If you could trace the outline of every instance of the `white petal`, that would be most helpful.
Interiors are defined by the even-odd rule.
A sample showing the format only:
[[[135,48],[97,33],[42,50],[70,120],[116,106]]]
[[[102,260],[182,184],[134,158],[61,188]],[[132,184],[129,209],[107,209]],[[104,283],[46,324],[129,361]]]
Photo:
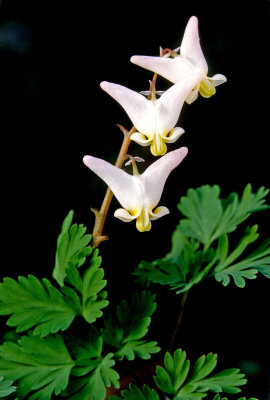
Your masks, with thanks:
[[[162,134],[165,132],[170,132],[175,126],[179,118],[180,113],[183,105],[186,99],[189,94],[199,83],[203,77],[200,73],[196,73],[189,76],[169,88],[157,101],[158,114],[157,117],[157,133]]]
[[[114,216],[124,222],[129,222],[135,219],[139,215],[137,215],[138,213],[134,215],[132,215],[126,210],[122,208],[115,210]]]
[[[89,156],[85,156],[83,159],[84,164],[99,176],[110,188],[119,202],[125,209],[130,210],[136,210],[142,208],[143,202],[142,191],[140,181],[137,176],[130,175],[124,171],[101,159],[95,157]]]
[[[197,17],[193,16],[189,19],[186,27],[181,45],[181,55],[191,61],[193,65],[199,68],[207,75],[208,70],[208,66],[201,48],[200,43],[198,28],[198,21]]]
[[[188,96],[187,96],[186,101],[189,105],[190,104],[195,101],[198,97],[199,93],[199,84],[193,91],[192,90]]]
[[[131,62],[142,67],[158,74],[162,76],[172,82],[177,83],[191,73],[194,73],[193,67],[191,70],[189,63],[186,63],[181,57],[171,58],[160,57],[144,56],[131,56]]]
[[[167,143],[173,143],[185,132],[184,129],[180,128],[181,127],[176,127],[171,131],[169,136],[165,136],[167,137],[161,135],[162,139]]]
[[[221,84],[226,82],[227,80],[227,78],[222,74],[216,74],[212,77],[207,77],[207,79],[211,82],[214,87],[221,85]]]
[[[100,85],[102,89],[108,93],[112,97],[122,106],[128,115],[131,120],[133,124],[140,132],[145,133],[153,133],[154,125],[154,108],[152,102],[148,100],[142,95],[121,85],[103,81]]]
[[[148,139],[142,134],[138,132],[134,132],[130,137],[130,139],[138,144],[143,146],[147,146],[151,143],[153,136],[153,135]]]
[[[155,220],[160,218],[165,215],[169,214],[170,212],[167,207],[161,206],[159,207],[157,207],[154,211],[150,213],[150,220]]]
[[[145,202],[150,210],[151,209],[154,208],[158,203],[161,197],[162,192],[166,181],[171,171],[177,166],[178,166],[188,153],[188,150],[185,146],[179,149],[168,153],[159,159],[149,166],[146,170],[141,176],[143,180],[145,189]]]

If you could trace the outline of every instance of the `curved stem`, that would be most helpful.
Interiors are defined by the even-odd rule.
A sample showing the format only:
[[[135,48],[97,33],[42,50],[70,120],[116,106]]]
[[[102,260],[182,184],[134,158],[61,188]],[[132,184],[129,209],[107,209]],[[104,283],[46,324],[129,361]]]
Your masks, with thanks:
[[[171,352],[175,343],[175,341],[180,325],[182,321],[184,309],[186,301],[189,291],[186,291],[183,295],[181,303],[180,308],[175,326],[174,330],[173,331],[168,349],[169,352]]]
[[[113,195],[112,190],[108,187],[100,210],[92,209],[95,215],[95,222],[93,232],[92,234],[93,238],[93,247],[98,247],[101,242],[108,239],[108,236],[102,235],[103,228]],[[126,154],[131,141],[130,138],[131,134],[135,132],[136,128],[132,126],[131,130],[124,133],[124,137],[120,151],[117,160],[115,164],[116,167],[121,168],[123,163],[125,159]],[[120,129],[123,130],[122,126]]]

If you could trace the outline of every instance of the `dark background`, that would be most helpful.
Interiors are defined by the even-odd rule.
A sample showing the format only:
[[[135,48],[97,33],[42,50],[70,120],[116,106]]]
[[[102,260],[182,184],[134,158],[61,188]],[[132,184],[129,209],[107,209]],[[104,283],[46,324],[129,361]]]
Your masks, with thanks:
[[[180,216],[175,208],[180,196],[185,194],[189,187],[197,187],[203,184],[220,184],[224,198],[232,191],[241,192],[247,183],[251,183],[255,191],[261,186],[269,186],[269,62],[267,58],[269,47],[270,2],[262,1],[244,3],[237,9],[234,3],[217,2],[167,1],[160,6],[151,2],[117,2],[59,1],[55,2],[3,0],[0,9],[0,85],[1,111],[2,229],[5,239],[2,243],[2,276],[15,276],[32,273],[40,277],[50,277],[53,268],[56,240],[63,219],[70,209],[74,209],[76,222],[86,224],[90,233],[94,221],[89,207],[100,207],[106,186],[83,165],[82,156],[90,154],[114,163],[122,141],[122,134],[115,124],[120,123],[130,129],[131,124],[120,106],[98,87],[102,79],[118,83],[139,91],[147,89],[152,73],[130,63],[129,58],[135,54],[158,55],[159,46],[174,48],[180,45],[185,26],[191,14],[198,16],[202,47],[209,65],[209,76],[219,72],[227,76],[228,82],[217,88],[217,94],[209,99],[200,98],[191,105],[184,105],[179,124],[187,132],[178,142],[170,146],[169,151],[183,145],[189,147],[189,156],[169,177],[160,204],[169,207],[171,214],[153,223],[152,231],[144,234],[137,232],[133,223],[125,224],[111,216],[118,205],[114,199],[103,231],[111,238],[100,246],[108,281],[109,297],[113,303],[138,288],[130,274],[141,259],[151,260],[162,256],[170,249],[170,237]],[[178,344],[188,352],[189,357],[196,357],[208,351],[218,352],[221,368],[240,367],[250,380],[242,395],[266,398],[268,393],[269,343],[269,282],[261,276],[255,281],[249,281],[243,290],[233,287],[223,288],[220,284],[210,281],[193,290],[188,301]],[[168,341],[180,298],[164,289],[152,288],[158,292],[158,308],[153,321],[153,338],[158,337],[161,343]],[[259,223],[262,240],[269,235],[269,213],[253,216],[251,223]],[[142,170],[154,159],[145,148],[132,144],[129,153],[147,158],[145,166],[138,165]],[[157,87],[160,91],[170,85],[164,78],[158,78]]]

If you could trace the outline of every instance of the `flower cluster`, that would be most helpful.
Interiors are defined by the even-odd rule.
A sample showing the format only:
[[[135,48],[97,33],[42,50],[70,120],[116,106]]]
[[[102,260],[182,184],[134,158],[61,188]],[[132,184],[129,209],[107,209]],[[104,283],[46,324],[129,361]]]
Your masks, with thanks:
[[[175,142],[184,132],[182,128],[176,127],[184,102],[191,103],[197,99],[199,93],[207,98],[213,95],[216,91],[215,87],[226,81],[226,76],[219,74],[208,77],[208,66],[201,48],[198,31],[198,18],[192,15],[186,27],[181,45],[178,49],[172,50],[168,49],[160,51],[160,57],[140,56],[131,56],[131,62],[162,76],[174,84],[158,98],[156,97],[161,93],[156,91],[155,78],[151,82],[150,91],[138,93],[121,85],[104,81],[100,83],[101,88],[117,101],[124,109],[134,126],[130,139],[140,145],[145,146],[150,146],[151,153],[155,156],[164,156],[155,161],[141,176],[135,168],[133,176],[103,160],[90,156],[85,156],[83,160],[85,164],[89,168],[105,181],[123,208],[116,210],[114,216],[127,223],[135,218],[138,231],[147,231],[151,229],[151,221],[169,213],[166,207],[156,207],[160,199],[167,177],[174,168],[180,164],[188,152],[186,146],[166,154],[167,144]],[[134,157],[131,162],[135,163]]]

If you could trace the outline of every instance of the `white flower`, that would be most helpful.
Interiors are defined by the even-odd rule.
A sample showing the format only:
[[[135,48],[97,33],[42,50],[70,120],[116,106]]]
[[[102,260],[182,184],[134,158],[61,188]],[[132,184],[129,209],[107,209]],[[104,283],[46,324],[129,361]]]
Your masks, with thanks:
[[[217,74],[211,77],[207,77],[208,71],[208,66],[201,48],[198,30],[198,21],[197,17],[193,16],[188,21],[180,48],[180,54],[172,58],[162,57],[140,56],[135,56],[131,57],[131,62],[156,73],[160,75],[174,83],[181,81],[184,78],[195,72],[200,72],[202,75],[202,79],[195,89],[191,91],[186,100],[190,104],[197,98],[199,93],[204,97],[211,97],[216,91],[215,87],[227,81],[226,77],[221,74]]]
[[[155,208],[159,201],[167,178],[171,171],[180,164],[189,151],[185,146],[180,149],[170,152],[153,163],[147,168],[143,174],[139,175],[131,175],[120,169],[101,159],[86,155],[83,159],[84,164],[94,172],[102,179],[106,182],[123,208],[117,209],[113,215],[126,223],[136,219],[136,227],[140,232],[151,230],[151,221],[159,218],[169,213],[169,210],[163,206]]]
[[[141,94],[127,88],[121,85],[104,81],[100,84],[101,88],[114,98],[125,110],[138,132],[133,133],[130,138],[137,143],[144,146],[151,145],[151,153],[157,156],[165,154],[167,149],[166,143],[171,143],[176,141],[184,132],[183,128],[175,127],[177,122],[183,105],[188,94],[201,80],[201,73],[191,74],[180,82],[169,88],[160,98],[156,99],[148,100]]]

